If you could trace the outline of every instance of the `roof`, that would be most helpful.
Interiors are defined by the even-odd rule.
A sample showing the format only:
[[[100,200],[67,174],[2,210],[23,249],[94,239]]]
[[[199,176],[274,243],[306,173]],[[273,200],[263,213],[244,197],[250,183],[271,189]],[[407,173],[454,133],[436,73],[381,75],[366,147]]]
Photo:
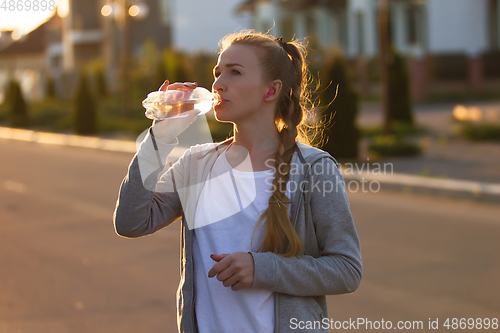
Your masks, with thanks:
[[[12,43],[2,50],[0,52],[0,56],[15,55],[23,55],[27,54],[40,53],[44,51],[46,47],[45,38],[45,30],[41,27],[37,29],[24,36],[20,39]]]
[[[19,40],[11,42],[8,46],[0,50],[0,56],[26,55],[33,54],[37,54],[41,53],[45,51],[47,47],[49,42],[47,36],[51,26],[57,18],[54,17],[58,15],[56,15],[49,20],[44,23],[37,28],[26,35],[22,36]]]
[[[12,41],[11,34],[12,36],[13,30],[1,30],[0,33],[0,50],[9,45]]]
[[[280,7],[293,10],[301,10],[310,8],[314,6],[321,5],[330,8],[346,7],[346,0],[279,0],[281,1],[276,1]],[[260,2],[270,2],[274,0],[247,0],[236,8],[236,13],[240,14],[244,12],[252,12],[254,9],[256,4]]]

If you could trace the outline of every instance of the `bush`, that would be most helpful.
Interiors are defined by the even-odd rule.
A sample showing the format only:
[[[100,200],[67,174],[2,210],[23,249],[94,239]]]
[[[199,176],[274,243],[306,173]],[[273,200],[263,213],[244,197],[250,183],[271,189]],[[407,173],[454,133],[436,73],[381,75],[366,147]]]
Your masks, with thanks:
[[[16,127],[25,127],[29,125],[28,112],[28,107],[25,100],[20,86],[18,82],[14,80],[10,80],[9,87],[7,92],[6,101],[8,112],[8,119],[11,126]]]
[[[34,101],[30,104],[31,108],[30,117],[30,123],[33,129],[45,131],[56,131],[71,129],[71,113],[68,111],[71,110],[71,100],[53,99],[46,99],[44,100]]]
[[[387,136],[380,136],[376,137],[375,141],[368,145],[368,151],[376,155],[384,157],[395,156],[416,156],[421,154],[422,152],[421,148],[416,144],[404,141],[402,138],[392,135]]]
[[[326,63],[325,68],[322,74],[322,81],[330,85],[320,93],[320,98],[323,102],[330,103],[325,109],[321,111],[322,117],[328,118],[333,114],[333,126],[325,131],[325,135],[329,136],[327,143],[320,148],[325,150],[333,156],[337,158],[356,158],[358,155],[359,132],[356,126],[355,121],[358,111],[358,98],[351,86],[348,76],[346,64],[343,58],[338,56]],[[338,84],[338,93],[336,99],[337,86]]]
[[[99,122],[100,126],[100,130],[104,133],[119,133],[123,134],[125,133],[132,138],[137,135],[141,133],[151,125],[151,120],[145,117],[142,119],[135,119],[131,120],[129,119],[119,118],[105,117]]]
[[[468,123],[464,123],[462,127],[459,132],[461,136],[468,140],[479,141],[500,141],[500,125],[496,124],[488,124]]]
[[[400,122],[392,122],[390,128],[393,135],[400,137],[425,134],[428,130],[424,127],[413,124],[404,123]],[[362,128],[360,129],[361,135],[365,137],[376,136],[382,135],[382,128],[379,126],[374,126],[376,127]]]
[[[83,70],[80,74],[80,79],[74,99],[74,129],[77,134],[85,135],[97,133],[97,116],[96,103],[90,91],[87,78]]]
[[[413,124],[412,106],[410,94],[410,80],[405,60],[392,48],[391,53],[391,61],[389,65],[389,94],[388,98],[389,118],[391,122],[394,121]]]
[[[47,76],[46,83],[46,90],[45,97],[48,99],[52,99],[56,98],[56,94],[54,81],[52,77],[51,76]]]
[[[144,109],[138,102],[131,106],[133,117],[125,119],[122,114],[121,103],[119,97],[110,97],[105,99],[99,100],[99,105],[98,130],[106,136],[117,134],[128,137],[133,140],[141,133],[151,125],[151,120],[144,116]],[[59,98],[55,99],[47,99],[30,102],[29,124],[31,129],[39,131],[56,132],[63,132],[67,133],[75,130],[75,98],[71,99],[66,99]],[[7,123],[10,110],[6,103],[0,104],[0,122]]]

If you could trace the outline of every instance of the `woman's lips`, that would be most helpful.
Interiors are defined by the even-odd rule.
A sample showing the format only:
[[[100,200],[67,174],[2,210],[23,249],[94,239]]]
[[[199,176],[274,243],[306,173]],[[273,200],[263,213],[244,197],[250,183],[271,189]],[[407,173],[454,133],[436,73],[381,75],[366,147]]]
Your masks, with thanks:
[[[215,109],[217,109],[221,108],[226,105],[228,101],[221,98],[218,104],[216,106],[215,104]]]

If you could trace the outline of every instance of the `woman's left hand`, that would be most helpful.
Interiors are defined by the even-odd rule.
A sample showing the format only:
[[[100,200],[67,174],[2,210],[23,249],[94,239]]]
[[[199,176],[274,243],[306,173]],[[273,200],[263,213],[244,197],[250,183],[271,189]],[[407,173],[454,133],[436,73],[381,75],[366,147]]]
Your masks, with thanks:
[[[252,254],[245,252],[236,252],[229,254],[213,254],[210,256],[213,260],[218,262],[209,270],[208,275],[209,279],[217,275],[217,279],[222,282],[225,287],[230,287],[234,292],[245,288],[249,288],[253,284],[254,272],[254,264]]]

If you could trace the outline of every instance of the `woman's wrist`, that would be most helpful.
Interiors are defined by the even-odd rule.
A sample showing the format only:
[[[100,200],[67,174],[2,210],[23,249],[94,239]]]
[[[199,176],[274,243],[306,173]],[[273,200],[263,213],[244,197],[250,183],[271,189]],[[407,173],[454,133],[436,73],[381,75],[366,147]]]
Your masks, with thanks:
[[[164,133],[160,133],[153,125],[150,129],[150,135],[157,141],[166,144],[171,144],[175,143],[176,139],[177,138],[170,135]]]

